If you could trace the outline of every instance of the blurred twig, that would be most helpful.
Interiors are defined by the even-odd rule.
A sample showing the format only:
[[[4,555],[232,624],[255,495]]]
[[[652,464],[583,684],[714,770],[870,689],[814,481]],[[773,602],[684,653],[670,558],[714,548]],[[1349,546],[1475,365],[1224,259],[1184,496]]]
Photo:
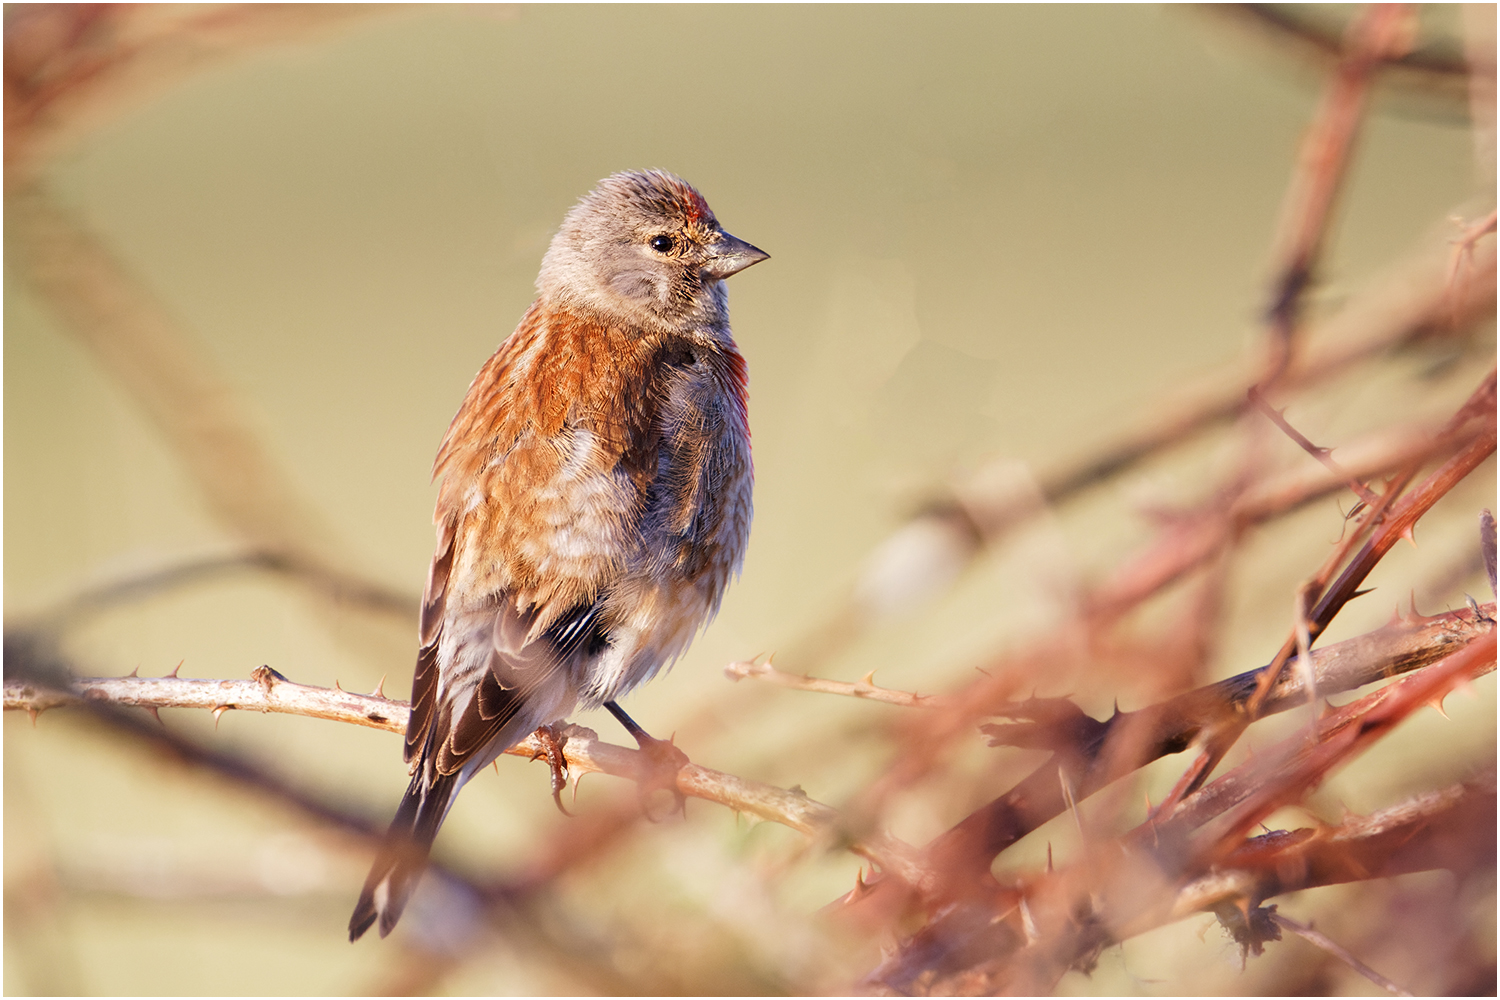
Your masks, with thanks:
[[[1274,252],[1276,280],[1267,317],[1271,327],[1270,357],[1262,388],[1275,384],[1290,363],[1303,293],[1313,277],[1314,268],[1361,121],[1370,86],[1381,63],[1407,53],[1415,33],[1414,13],[1406,4],[1371,4],[1356,18],[1346,33],[1341,59],[1323,95],[1302,143],[1294,176],[1283,203],[1279,234]]]
[[[1308,924],[1304,924],[1286,917],[1278,912],[1272,912],[1269,918],[1280,927],[1290,931],[1329,953],[1369,980],[1395,996],[1409,997],[1413,995],[1359,960],[1356,956]]]
[[[1173,908],[1174,916],[1209,909],[1215,902],[1227,898],[1267,899],[1300,889],[1407,873],[1434,866],[1462,872],[1494,864],[1494,852],[1475,851],[1487,841],[1494,846],[1496,789],[1493,770],[1468,782],[1422,795],[1364,817],[1349,817],[1336,826],[1270,833],[1247,839],[1220,863],[1213,872],[1182,887]]]
[[[1057,702],[990,706],[992,712],[1023,718],[1046,718],[1045,727],[995,725],[984,727],[994,743],[1052,749],[1058,753],[1006,794],[974,812],[923,848],[927,866],[953,886],[985,879],[994,856],[1064,810],[1066,805],[1055,776],[1060,766],[1069,772],[1075,795],[1081,799],[1159,757],[1187,750],[1204,731],[1239,717],[1268,668],[1263,667],[1134,712],[1118,712],[1105,722],[1096,722],[1075,709],[1065,712]],[[1313,652],[1313,673],[1320,693],[1346,691],[1428,665],[1493,629],[1494,608],[1489,605],[1479,613],[1466,609],[1426,618],[1394,621],[1381,629]],[[1283,711],[1305,702],[1306,694],[1301,674],[1282,675],[1262,708],[1263,715]],[[869,901],[869,890],[846,897],[847,902]],[[936,886],[932,898],[941,899],[945,886]]]
[[[990,485],[1011,480],[987,468],[918,504],[918,512],[889,538],[934,536],[947,539],[942,551],[962,553],[964,566],[1040,512],[1060,506],[1152,458],[1240,415],[1249,405],[1247,393],[1258,381],[1242,359],[1212,376],[1170,393],[1147,419],[1098,451],[1039,473],[1036,494]],[[1376,278],[1328,318],[1312,323],[1279,383],[1282,393],[1318,385],[1391,350],[1443,331],[1460,331],[1493,316],[1496,285],[1496,253],[1493,241],[1476,245],[1472,265],[1453,273],[1451,248],[1423,248]],[[787,654],[798,669],[805,669],[853,641],[864,625],[880,619],[859,597],[797,643]],[[956,578],[961,565],[938,578]],[[862,595],[872,590],[863,585],[855,589]]]
[[[1191,900],[1194,909],[1211,909],[1223,918],[1255,914],[1262,897],[1252,881],[1221,877],[1246,831],[1280,805],[1317,783],[1333,768],[1366,749],[1402,719],[1465,680],[1494,667],[1495,635],[1492,629],[1457,652],[1323,717],[1313,742],[1304,732],[1260,753],[1189,798],[1166,821],[1151,820],[1116,842],[1090,844],[1081,860],[1069,868],[1034,876],[1015,888],[977,884],[938,914],[873,973],[871,981],[902,993],[1047,993],[1068,969],[1090,969],[1102,948],[1186,915],[1180,888],[1206,876],[1212,879]],[[1431,851],[1406,858],[1421,870],[1445,865],[1444,853]],[[1388,838],[1378,842],[1390,854],[1400,851],[1402,842]]]
[[[170,315],[168,308],[126,274],[114,257],[34,186],[7,199],[8,257],[157,426],[199,486],[211,511],[252,546],[293,562],[320,567],[342,561],[322,516],[305,500],[267,448],[232,388]]]
[[[254,570],[292,577],[315,587],[336,603],[357,606],[408,621],[415,621],[420,600],[416,594],[399,591],[375,581],[336,573],[290,561],[274,551],[240,550],[175,562],[161,567],[130,573],[86,588],[38,614],[28,617],[29,630],[61,633],[93,615],[177,589],[194,586],[219,576],[245,570]]]
[[[382,9],[384,5],[228,4],[188,5],[38,3],[9,5],[4,12],[5,175],[7,188],[28,182],[57,151],[123,110],[169,88],[188,75],[214,63],[268,43],[305,37],[326,26],[335,26]]]
[[[1261,3],[1237,3],[1220,5],[1205,5],[1205,9],[1233,17],[1264,30],[1281,43],[1318,58],[1331,69],[1344,54],[1344,43],[1337,31],[1322,30],[1307,17],[1298,17],[1284,5]],[[1461,59],[1444,53],[1419,48],[1401,53],[1389,62],[1389,70],[1402,72],[1422,81],[1423,85],[1449,93],[1460,95],[1467,84],[1468,68]]]
[[[872,672],[856,683],[850,683],[785,673],[774,668],[771,663],[737,662],[726,667],[724,672],[729,679],[735,681],[751,678],[798,690],[842,695],[906,707],[936,708],[948,705],[948,700],[940,696],[919,694],[885,688],[874,685]]]

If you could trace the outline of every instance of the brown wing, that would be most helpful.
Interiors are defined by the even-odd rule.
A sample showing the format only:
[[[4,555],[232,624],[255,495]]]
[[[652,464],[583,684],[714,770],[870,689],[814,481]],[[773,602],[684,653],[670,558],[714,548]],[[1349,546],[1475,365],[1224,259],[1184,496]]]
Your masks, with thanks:
[[[450,699],[440,714],[438,732],[448,734],[436,748],[435,766],[439,774],[452,774],[485,748],[540,689],[549,684],[566,683],[566,679],[555,676],[567,665],[549,634],[527,642],[527,638],[534,616],[518,612],[511,601],[503,600],[494,614],[492,649],[488,670],[481,672],[472,697],[462,704]]]
[[[408,763],[418,754],[433,720],[438,678],[437,652],[446,605],[447,589],[453,558],[454,522],[446,518],[439,525],[436,553],[431,564],[422,604],[419,632],[420,646],[413,681],[410,715],[405,739],[404,758]]]
[[[575,609],[537,638],[529,638],[537,614],[519,612],[511,601],[502,598],[499,607],[477,616],[482,620],[487,614],[492,638],[487,667],[479,672],[472,685],[457,682],[451,695],[436,708],[433,734],[426,748],[438,775],[455,774],[487,749],[515,721],[507,740],[514,744],[537,726],[551,721],[572,708],[581,662],[598,650],[600,621],[598,605]]]
[[[497,609],[477,612],[476,618],[492,615],[492,652],[488,669],[480,674],[472,696],[459,705],[451,697],[440,705],[437,698],[439,674],[438,649],[445,625],[447,588],[453,553],[453,533],[450,522],[443,522],[424,597],[420,632],[422,641],[413,682],[412,708],[406,735],[405,758],[409,762],[424,751],[430,729],[438,729],[433,741],[438,774],[453,774],[473,755],[483,749],[516,714],[529,696],[548,685],[569,682],[556,676],[558,670],[575,668],[581,659],[596,650],[600,610],[597,602],[563,615],[541,637],[527,641],[537,615],[519,612],[506,595],[499,595]]]

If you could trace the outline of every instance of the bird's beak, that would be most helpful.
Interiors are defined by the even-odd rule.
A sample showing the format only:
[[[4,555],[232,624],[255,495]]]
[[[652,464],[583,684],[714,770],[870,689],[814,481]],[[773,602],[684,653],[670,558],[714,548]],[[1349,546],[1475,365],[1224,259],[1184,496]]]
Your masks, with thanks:
[[[701,269],[704,274],[715,279],[725,279],[761,261],[768,259],[770,255],[752,245],[729,234],[721,232],[718,239],[708,247],[710,255]]]

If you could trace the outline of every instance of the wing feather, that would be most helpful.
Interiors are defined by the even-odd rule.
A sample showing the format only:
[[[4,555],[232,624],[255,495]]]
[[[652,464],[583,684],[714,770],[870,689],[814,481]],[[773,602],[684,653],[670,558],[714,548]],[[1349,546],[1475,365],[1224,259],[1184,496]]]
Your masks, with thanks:
[[[441,638],[447,595],[447,587],[453,559],[454,521],[445,518],[439,525],[437,550],[431,564],[423,600],[419,630],[420,646],[413,679],[411,712],[405,737],[404,760],[409,763],[419,752],[432,725],[439,678],[438,645]]]
[[[438,774],[454,774],[482,753],[540,692],[562,686],[572,691],[577,683],[576,673],[595,646],[601,617],[598,603],[573,608],[538,638],[527,640],[536,612],[520,613],[509,599],[503,599],[494,614],[493,643],[488,666],[478,677],[471,697],[460,706],[451,699],[441,708],[437,722],[438,732],[447,734],[437,749],[435,765]],[[532,726],[553,720],[545,718],[530,722]],[[518,740],[527,733],[511,734]]]

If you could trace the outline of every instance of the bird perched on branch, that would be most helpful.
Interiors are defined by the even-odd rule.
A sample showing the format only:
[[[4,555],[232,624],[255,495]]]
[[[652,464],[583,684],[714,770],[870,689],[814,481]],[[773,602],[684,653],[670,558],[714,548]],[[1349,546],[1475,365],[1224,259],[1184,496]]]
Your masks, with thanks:
[[[746,367],[731,334],[723,280],[769,256],[723,230],[701,195],[687,182],[663,171],[608,176],[570,211],[542,260],[537,298],[509,338],[478,372],[443,440],[433,470],[442,480],[434,517],[438,538],[421,609],[420,640],[404,754],[413,775],[349,922],[351,942],[377,921],[383,937],[395,926],[425,866],[434,838],[462,785],[505,750],[577,708],[609,707],[648,753],[675,771],[684,758],[668,743],[647,736],[614,702],[677,657],[717,608],[727,584],[742,562],[751,519],[752,460],[746,408]]]

